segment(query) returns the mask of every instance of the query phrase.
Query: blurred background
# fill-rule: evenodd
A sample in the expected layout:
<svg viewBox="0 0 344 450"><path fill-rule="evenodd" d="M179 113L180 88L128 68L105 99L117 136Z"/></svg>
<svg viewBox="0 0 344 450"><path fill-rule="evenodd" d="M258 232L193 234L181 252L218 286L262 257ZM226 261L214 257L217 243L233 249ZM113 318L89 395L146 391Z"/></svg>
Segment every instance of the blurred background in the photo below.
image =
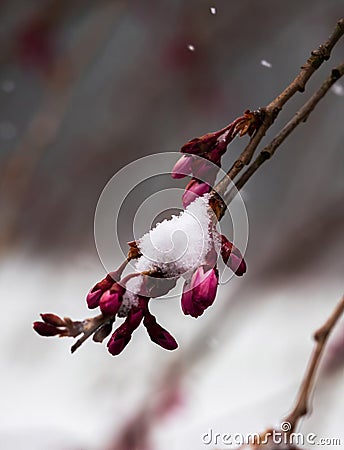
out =
<svg viewBox="0 0 344 450"><path fill-rule="evenodd" d="M216 303L197 321L182 315L178 301L157 301L153 308L163 325L174 334L181 347L172 354L149 342L144 331L138 330L128 348L118 357L112 358L103 346L88 342L71 357L68 340L43 340L33 333L31 325L40 312L51 311L77 319L89 316L84 299L89 288L105 275L93 239L93 220L98 197L108 180L121 168L140 157L158 152L177 151L187 140L224 126L244 111L266 105L291 81L312 50L325 40L343 13L343 0L265 1L197 0L95 1L85 0L1 0L0 5L0 139L1 269L0 273L2 318L0 349L0 446L1 450L159 450L215 448L203 444L201 437L211 429L218 433L255 432L278 423L291 406L312 347L311 333L326 319L343 292L344 215L343 139L344 83L339 81L315 110L305 125L301 125L245 187L243 195L249 217L250 235L246 258L249 273L221 288ZM324 366L316 389L312 416L304 421L302 431L344 440L342 424L344 418L343 387L344 352L336 352L330 370ZM294 96L265 140L281 127L344 56L344 41L340 41L331 58L310 81L305 93ZM248 139L235 140L224 159L223 168L230 165ZM343 323L334 336L336 346L344 334ZM114 255L114 269L121 261L121 255Z"/></svg>

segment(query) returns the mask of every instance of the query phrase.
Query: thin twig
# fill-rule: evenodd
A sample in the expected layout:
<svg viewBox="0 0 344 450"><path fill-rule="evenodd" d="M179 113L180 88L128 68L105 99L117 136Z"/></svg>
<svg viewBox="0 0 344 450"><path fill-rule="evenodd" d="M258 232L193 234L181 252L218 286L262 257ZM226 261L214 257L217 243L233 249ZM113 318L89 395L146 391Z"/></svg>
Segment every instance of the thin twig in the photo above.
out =
<svg viewBox="0 0 344 450"><path fill-rule="evenodd" d="M73 345L71 348L71 353L73 353L91 336L102 326L115 320L112 318L107 317L102 314L99 315L94 317L90 319L87 319L83 321L83 333L82 337L77 340Z"/></svg>
<svg viewBox="0 0 344 450"><path fill-rule="evenodd" d="M271 102L262 110L264 117L262 124L239 157L235 162L224 178L220 181L216 187L216 191L223 194L231 182L245 166L249 164L257 147L269 128L274 122L285 103L298 92L304 92L306 84L315 71L321 66L323 62L329 59L333 48L344 33L344 18L341 18L337 23L332 33L328 39L315 50L311 52L311 55L306 62L301 68L301 70L295 79Z"/></svg>
<svg viewBox="0 0 344 450"><path fill-rule="evenodd" d="M290 424L290 434L296 428L301 418L306 415L308 411L310 395L313 389L318 367L326 345L329 336L341 316L344 312L344 294L340 302L339 302L331 315L321 328L320 328L314 333L315 347L312 354L298 394L296 403L292 411L284 420Z"/></svg>
<svg viewBox="0 0 344 450"><path fill-rule="evenodd" d="M236 195L237 191L241 189L264 162L271 158L277 149L289 135L301 122L305 122L310 114L318 103L325 95L337 80L344 75L344 63L343 63L332 70L330 75L323 83L320 87L312 96L295 114L292 118L266 147L262 150L254 161L250 164L248 168L241 176L235 184L235 186L231 189L226 197L226 204L230 203Z"/></svg>

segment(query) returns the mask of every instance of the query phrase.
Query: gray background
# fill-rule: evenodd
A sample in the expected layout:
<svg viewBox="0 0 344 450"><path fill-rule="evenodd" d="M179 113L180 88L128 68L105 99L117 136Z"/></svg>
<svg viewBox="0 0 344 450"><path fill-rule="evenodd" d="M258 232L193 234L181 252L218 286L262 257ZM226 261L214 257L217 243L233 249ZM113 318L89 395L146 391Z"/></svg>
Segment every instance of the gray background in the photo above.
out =
<svg viewBox="0 0 344 450"><path fill-rule="evenodd" d="M292 80L312 49L325 40L343 11L343 0L263 1L198 0L178 1L29 1L0 1L0 88L1 301L3 322L1 329L1 370L0 447L5 450L103 449L137 411L149 409L157 394L155 386L175 359L179 369L173 379L181 379L182 405L163 421L152 421L153 439L157 449L203 448L199 437L211 427L228 432L252 432L277 423L291 404L311 348L311 333L327 316L343 290L343 125L344 97L330 91L305 124L300 126L243 190L250 223L247 276L221 288L215 305L196 321L182 316L177 300L157 303L154 307L161 323L175 335L181 348L173 355L150 344L144 331L138 330L124 354L112 359L104 347L88 343L72 357L66 341L39 339L30 328L40 311L52 311L77 318L87 316L84 294L104 274L93 241L93 220L96 202L105 184L115 172L137 158L157 152L177 151L188 139L222 127L246 110L264 106ZM342 398L342 367L330 376L323 374L315 399L314 415L302 428L330 438L340 436L344 414ZM325 64L309 83L305 93L294 96L267 137L272 136L298 108L344 54L343 40L336 48L330 62ZM234 141L224 159L224 167L229 166L248 139ZM37 35L33 23L44 24ZM263 67L261 60L270 61L272 68ZM212 6L217 7L217 15L209 13ZM121 260L114 254L114 268ZM120 449L115 439L111 449Z"/></svg>

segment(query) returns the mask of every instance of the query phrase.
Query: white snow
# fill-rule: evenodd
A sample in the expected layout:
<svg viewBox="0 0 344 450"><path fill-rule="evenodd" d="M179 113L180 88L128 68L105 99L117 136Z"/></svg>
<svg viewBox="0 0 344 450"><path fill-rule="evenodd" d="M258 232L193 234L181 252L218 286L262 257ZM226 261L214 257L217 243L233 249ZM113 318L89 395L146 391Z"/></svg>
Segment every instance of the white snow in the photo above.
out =
<svg viewBox="0 0 344 450"><path fill-rule="evenodd" d="M206 256L210 249L214 239L213 234L214 231L211 226L211 218L209 210L209 195L198 198L193 202L179 215L163 221L143 236L137 243L143 255L138 260L136 266L136 270L140 272L154 269L158 267L164 272L172 276L181 275L188 277L188 273L193 272L196 268L205 263Z"/></svg>
<svg viewBox="0 0 344 450"><path fill-rule="evenodd" d="M189 280L196 269L207 262L207 256L210 250L214 247L218 255L221 243L220 235L216 229L216 221L212 220L213 213L209 206L210 193L206 195L199 197L178 215L173 215L171 219L166 219L159 223L152 229L137 240L137 244L142 254L134 263L135 274L159 269L169 278L182 277ZM125 282L126 289L121 307L118 313L119 317L125 317L132 306L137 305L137 295L141 290L143 276L137 275Z"/></svg>
<svg viewBox="0 0 344 450"><path fill-rule="evenodd" d="M195 51L195 49L194 45L190 44L188 44L188 49L191 51Z"/></svg>
<svg viewBox="0 0 344 450"><path fill-rule="evenodd" d="M339 96L344 96L344 89L343 85L338 82L337 82L331 87L331 91L335 94Z"/></svg>
<svg viewBox="0 0 344 450"><path fill-rule="evenodd" d="M269 62L265 60L261 60L261 65L265 67L270 68L272 67L272 64Z"/></svg>
<svg viewBox="0 0 344 450"><path fill-rule="evenodd" d="M123 297L122 303L120 308L118 312L118 317L125 317L128 313L132 306L138 305L138 300L136 295L140 290L141 285L143 280L141 276L137 276L132 278L127 281L126 286L126 291Z"/></svg>
<svg viewBox="0 0 344 450"><path fill-rule="evenodd" d="M217 12L215 7L210 7L210 11L212 15L215 15L216 13Z"/></svg>

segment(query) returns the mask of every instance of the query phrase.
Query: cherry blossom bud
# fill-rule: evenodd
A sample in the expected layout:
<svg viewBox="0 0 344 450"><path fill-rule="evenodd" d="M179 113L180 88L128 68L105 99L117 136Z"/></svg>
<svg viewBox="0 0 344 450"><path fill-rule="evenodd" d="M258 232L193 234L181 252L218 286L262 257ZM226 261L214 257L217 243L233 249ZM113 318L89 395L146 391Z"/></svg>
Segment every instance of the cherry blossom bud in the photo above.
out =
<svg viewBox="0 0 344 450"><path fill-rule="evenodd" d="M192 157L187 155L183 155L177 162L173 168L171 174L172 178L176 179L183 178L188 175L192 173Z"/></svg>
<svg viewBox="0 0 344 450"><path fill-rule="evenodd" d="M126 345L130 342L132 334L126 325L126 323L124 323L118 328L117 328L111 337L107 345L108 346L108 350L111 354L115 356L122 352Z"/></svg>
<svg viewBox="0 0 344 450"><path fill-rule="evenodd" d="M46 337L51 337L60 334L60 330L55 326L51 324L38 321L37 321L33 323L33 327L36 332L40 335Z"/></svg>
<svg viewBox="0 0 344 450"><path fill-rule="evenodd" d="M109 273L106 277L95 285L88 294L86 300L89 308L91 309L98 308L100 299L104 292L111 288L114 282L114 280L112 274L113 273Z"/></svg>
<svg viewBox="0 0 344 450"><path fill-rule="evenodd" d="M241 276L246 272L246 264L241 253L238 248L233 245L224 235L221 235L221 255L224 262L236 275Z"/></svg>
<svg viewBox="0 0 344 450"><path fill-rule="evenodd" d="M143 323L147 330L149 336L152 341L162 347L168 350L173 350L177 348L178 344L170 333L158 324L155 317L147 311L144 319Z"/></svg>
<svg viewBox="0 0 344 450"><path fill-rule="evenodd" d="M99 301L103 293L101 289L97 289L88 293L86 300L89 308L90 309L94 309L98 307L99 305Z"/></svg>
<svg viewBox="0 0 344 450"><path fill-rule="evenodd" d="M217 262L218 256L218 254L215 248L213 246L210 251L207 254L205 260L205 268L208 270L215 267Z"/></svg>
<svg viewBox="0 0 344 450"><path fill-rule="evenodd" d="M139 326L143 318L146 311L146 302L143 307L141 303L138 307L134 307L130 310L128 315L124 323L118 328L115 331L111 337L107 345L110 353L115 356L122 352L126 345L130 342L133 331Z"/></svg>
<svg viewBox="0 0 344 450"><path fill-rule="evenodd" d="M53 325L58 327L65 326L65 322L63 319L56 315L51 313L43 313L45 314L40 314L41 317L45 323Z"/></svg>
<svg viewBox="0 0 344 450"><path fill-rule="evenodd" d="M118 311L122 303L124 292L125 294L125 288L118 283L114 283L110 289L104 292L100 299L99 304L101 311L104 315L114 316Z"/></svg>
<svg viewBox="0 0 344 450"><path fill-rule="evenodd" d="M252 111L246 110L243 116L240 116L224 128L215 132L209 133L197 138L195 138L186 143L181 149L181 153L185 153L207 157L210 159L209 156L214 150L219 150L222 157L225 152L229 143L239 134L241 137L247 134L251 137L261 124L263 116L262 111Z"/></svg>
<svg viewBox="0 0 344 450"><path fill-rule="evenodd" d="M218 167L222 166L220 165L220 159L213 158L219 163L217 164L207 157L201 157L203 158L198 158L194 160L192 167L192 175L196 178L203 182L207 182L210 184L214 183L218 172Z"/></svg>
<svg viewBox="0 0 344 450"><path fill-rule="evenodd" d="M244 259L233 254L229 257L228 265L234 272L237 276L241 276L245 274L247 269L247 267Z"/></svg>
<svg viewBox="0 0 344 450"><path fill-rule="evenodd" d="M128 329L130 329L132 333L140 324L141 323L146 311L147 307L147 302L145 302L145 306L143 308L140 304L138 307L133 307L130 311L125 322L127 323Z"/></svg>
<svg viewBox="0 0 344 450"><path fill-rule="evenodd" d="M205 272L203 266L200 266L194 273L190 281L185 283L184 286L181 302L184 314L194 316L192 317L197 317L203 314L204 310L213 304L216 296L218 281L218 274L217 269L213 268Z"/></svg>
<svg viewBox="0 0 344 450"><path fill-rule="evenodd" d="M208 133L198 138L194 138L182 146L181 153L185 153L197 155L201 156L209 152L213 149L217 142L218 138L225 130L221 130L212 133Z"/></svg>
<svg viewBox="0 0 344 450"><path fill-rule="evenodd" d="M187 185L184 192L182 197L183 207L185 208L191 203L198 197L202 196L207 193L211 192L211 186L206 183L201 182L195 179L192 179Z"/></svg>

